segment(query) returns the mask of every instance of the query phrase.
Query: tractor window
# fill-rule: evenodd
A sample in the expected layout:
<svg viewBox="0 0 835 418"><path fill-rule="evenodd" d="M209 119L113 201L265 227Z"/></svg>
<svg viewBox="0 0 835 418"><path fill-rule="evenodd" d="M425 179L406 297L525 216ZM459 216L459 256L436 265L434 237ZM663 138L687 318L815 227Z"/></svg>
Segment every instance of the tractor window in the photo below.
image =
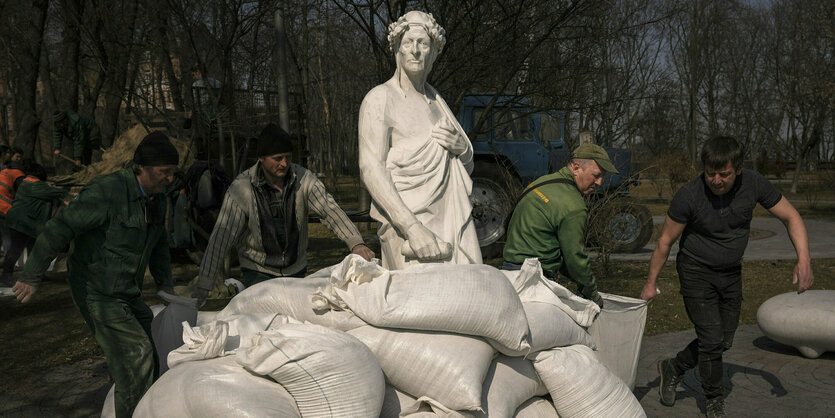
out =
<svg viewBox="0 0 835 418"><path fill-rule="evenodd" d="M564 125L564 118L562 114L556 113L541 113L541 129L540 133L542 141L547 144L552 141L560 141L564 140L564 135L563 131Z"/></svg>
<svg viewBox="0 0 835 418"><path fill-rule="evenodd" d="M482 126L481 131L474 139L476 141L488 141L488 133L491 126L491 122L489 116ZM484 108L477 108L473 110L473 126L479 120L484 112Z"/></svg>
<svg viewBox="0 0 835 418"><path fill-rule="evenodd" d="M533 136L532 121L527 113L519 111L496 111L497 120L495 132L497 139L509 141L533 141Z"/></svg>

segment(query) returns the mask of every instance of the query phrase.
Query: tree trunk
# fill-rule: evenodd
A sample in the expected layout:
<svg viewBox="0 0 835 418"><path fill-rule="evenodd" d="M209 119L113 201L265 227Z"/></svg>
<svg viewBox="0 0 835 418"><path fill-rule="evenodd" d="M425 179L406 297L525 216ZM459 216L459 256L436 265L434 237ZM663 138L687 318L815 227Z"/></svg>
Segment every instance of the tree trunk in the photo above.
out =
<svg viewBox="0 0 835 418"><path fill-rule="evenodd" d="M113 30L121 38L117 40L107 39L100 39L104 44L102 48L107 55L106 59L107 77L103 90L105 97L105 106L102 116L101 122L102 146L106 148L112 144L118 133L119 116L125 95L131 58L134 52L132 48L138 3L130 1L123 3L123 19L119 19L123 24ZM104 9L98 13L107 13ZM111 22L114 26L119 23ZM108 16L102 16L104 20Z"/></svg>
<svg viewBox="0 0 835 418"><path fill-rule="evenodd" d="M44 27L46 22L49 0L33 0L28 15L28 26L19 28L23 33L23 37L16 46L18 59L15 66L16 76L12 78L15 86L14 92L15 114L15 136L12 145L22 148L27 156L34 153L40 125L40 119L37 108L37 84Z"/></svg>

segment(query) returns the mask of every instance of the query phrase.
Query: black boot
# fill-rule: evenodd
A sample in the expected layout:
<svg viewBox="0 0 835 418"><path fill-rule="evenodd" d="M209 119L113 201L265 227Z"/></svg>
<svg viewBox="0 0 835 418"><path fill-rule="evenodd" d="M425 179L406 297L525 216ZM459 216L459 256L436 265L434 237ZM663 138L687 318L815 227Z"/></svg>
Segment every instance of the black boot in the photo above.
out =
<svg viewBox="0 0 835 418"><path fill-rule="evenodd" d="M676 403L676 388L681 381L684 375L678 373L673 364L673 359L666 359L658 362L658 368L660 379L659 391L660 395L660 401L663 405L671 407Z"/></svg>

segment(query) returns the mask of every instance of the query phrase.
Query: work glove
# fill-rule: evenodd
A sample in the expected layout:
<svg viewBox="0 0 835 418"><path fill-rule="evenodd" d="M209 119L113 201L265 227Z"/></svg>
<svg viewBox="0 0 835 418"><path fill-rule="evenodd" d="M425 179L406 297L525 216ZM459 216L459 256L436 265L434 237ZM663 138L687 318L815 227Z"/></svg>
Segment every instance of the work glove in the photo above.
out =
<svg viewBox="0 0 835 418"><path fill-rule="evenodd" d="M206 300L208 296L209 291L204 289L196 288L193 292L191 296L192 298L196 299L198 309L204 305Z"/></svg>

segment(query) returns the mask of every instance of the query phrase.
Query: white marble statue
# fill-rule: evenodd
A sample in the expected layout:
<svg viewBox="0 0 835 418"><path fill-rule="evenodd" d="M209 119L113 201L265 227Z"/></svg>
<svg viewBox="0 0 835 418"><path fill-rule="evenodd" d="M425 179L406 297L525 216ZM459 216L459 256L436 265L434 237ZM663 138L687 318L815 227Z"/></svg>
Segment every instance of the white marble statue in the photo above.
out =
<svg viewBox="0 0 835 418"><path fill-rule="evenodd" d="M483 263L471 212L472 208L469 200L472 184L469 174L474 166L472 145L447 105L435 89L426 82L434 62L445 44L444 31L430 14L413 11L404 15L389 27L388 39L396 58L397 68L392 78L371 90L363 99L359 119L359 162L362 179L372 198L371 216L383 224L378 232L380 237L383 266L390 270L401 269L408 264L424 262L442 262L458 264L476 264Z"/></svg>

